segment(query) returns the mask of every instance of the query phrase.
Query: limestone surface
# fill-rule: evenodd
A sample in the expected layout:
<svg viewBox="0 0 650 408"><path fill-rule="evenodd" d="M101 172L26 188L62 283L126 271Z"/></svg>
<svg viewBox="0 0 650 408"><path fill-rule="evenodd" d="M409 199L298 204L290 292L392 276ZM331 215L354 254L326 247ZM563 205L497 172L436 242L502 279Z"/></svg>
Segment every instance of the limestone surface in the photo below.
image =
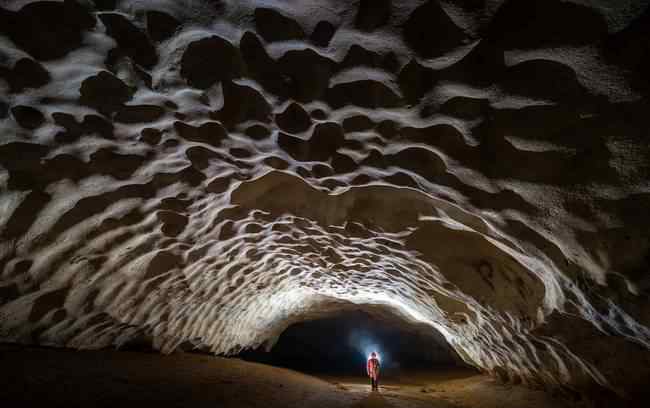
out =
<svg viewBox="0 0 650 408"><path fill-rule="evenodd" d="M361 307L396 314L406 324L425 324L440 332L465 361L504 380L583 391L597 386L628 397L644 390L650 377L650 85L650 10L647 0L360 0L176 0L51 1L0 0L0 341L96 349L144 341L165 354L179 348L196 348L226 354L272 342L290 324Z"/></svg>

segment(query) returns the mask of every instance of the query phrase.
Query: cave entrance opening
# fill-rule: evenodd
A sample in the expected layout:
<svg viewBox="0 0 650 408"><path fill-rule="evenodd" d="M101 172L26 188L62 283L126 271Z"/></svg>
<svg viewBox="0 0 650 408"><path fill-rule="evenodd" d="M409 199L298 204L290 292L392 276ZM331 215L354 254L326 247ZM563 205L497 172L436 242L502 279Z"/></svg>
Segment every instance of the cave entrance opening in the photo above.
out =
<svg viewBox="0 0 650 408"><path fill-rule="evenodd" d="M407 377L411 380L416 376L466 371L471 370L462 360L441 334L429 325L413 323L387 313L377 315L360 309L346 311L319 319L300 322L289 326L279 337L274 345L269 345L241 352L237 357L249 361L287 368L320 377L335 378L356 378L360 381L364 381L367 360L370 353L374 351L378 353L381 364L381 376L383 381L398 382Z"/></svg>

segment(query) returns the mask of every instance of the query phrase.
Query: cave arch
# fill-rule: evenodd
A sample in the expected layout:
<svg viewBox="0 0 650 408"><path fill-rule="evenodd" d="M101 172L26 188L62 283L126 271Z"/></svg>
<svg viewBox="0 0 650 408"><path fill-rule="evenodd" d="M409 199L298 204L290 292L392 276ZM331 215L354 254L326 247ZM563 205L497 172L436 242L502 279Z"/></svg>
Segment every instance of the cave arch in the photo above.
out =
<svg viewBox="0 0 650 408"><path fill-rule="evenodd" d="M236 356L245 360L289 368L316 375L363 376L366 360L371 352L377 352L381 361L383 378L399 378L400 374L411 371L467 369L467 365L446 341L442 335L427 324L410 320L391 311L388 307L373 305L350 305L325 315L295 323L286 328L276 340L267 342L258 349L243 351Z"/></svg>

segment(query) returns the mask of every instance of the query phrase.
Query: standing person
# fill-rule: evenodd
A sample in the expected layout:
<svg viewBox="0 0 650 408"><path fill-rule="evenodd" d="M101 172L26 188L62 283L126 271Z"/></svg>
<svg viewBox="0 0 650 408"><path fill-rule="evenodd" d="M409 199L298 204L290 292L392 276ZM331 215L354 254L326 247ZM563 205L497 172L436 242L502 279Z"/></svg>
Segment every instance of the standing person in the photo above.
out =
<svg viewBox="0 0 650 408"><path fill-rule="evenodd" d="M372 390L374 391L378 390L378 382L380 367L379 359L377 357L377 352L372 352L367 362L367 374L371 380Z"/></svg>

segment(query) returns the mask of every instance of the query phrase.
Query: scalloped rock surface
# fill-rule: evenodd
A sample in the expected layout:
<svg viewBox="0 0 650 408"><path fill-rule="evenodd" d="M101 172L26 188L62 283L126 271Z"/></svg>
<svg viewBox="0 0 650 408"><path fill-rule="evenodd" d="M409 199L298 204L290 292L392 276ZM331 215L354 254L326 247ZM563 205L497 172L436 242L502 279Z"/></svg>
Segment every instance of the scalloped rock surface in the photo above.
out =
<svg viewBox="0 0 650 408"><path fill-rule="evenodd" d="M597 385L630 396L644 388L650 375L650 128L649 124L650 12L646 1L571 0L215 1L202 0L26 1L0 1L0 340L89 349L145 340L163 352L189 346L226 354L273 341L289 324L362 306L385 308L409 323L426 324L439 331L466 361L505 380L581 390Z"/></svg>

